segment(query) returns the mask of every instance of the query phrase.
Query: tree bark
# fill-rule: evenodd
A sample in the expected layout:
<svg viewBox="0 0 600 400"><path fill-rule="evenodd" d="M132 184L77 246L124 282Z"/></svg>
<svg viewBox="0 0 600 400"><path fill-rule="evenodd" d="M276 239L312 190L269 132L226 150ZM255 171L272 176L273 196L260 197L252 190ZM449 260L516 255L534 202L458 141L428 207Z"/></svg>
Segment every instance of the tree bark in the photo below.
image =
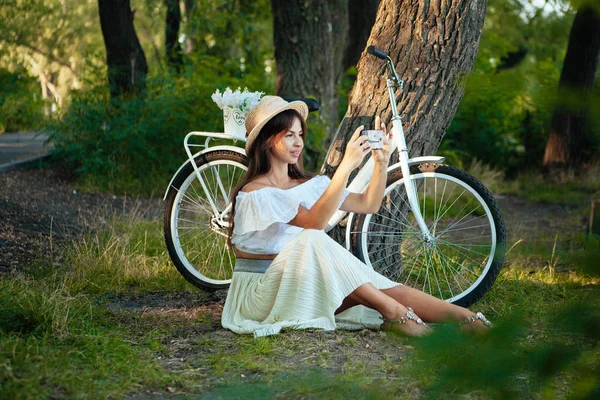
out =
<svg viewBox="0 0 600 400"><path fill-rule="evenodd" d="M596 5L583 5L578 10L571 29L568 46L560 79L558 100L552 118L551 127L545 151L543 165L547 168L571 168L576 169L582 166L594 156L594 147L590 138L589 125L590 102L586 101L590 96L595 84L600 58L600 12Z"/></svg>
<svg viewBox="0 0 600 400"><path fill-rule="evenodd" d="M165 0L166 9L165 26L165 46L167 61L170 67L172 67L178 74L180 71L183 64L182 50L178 40L181 21L181 10L179 4L179 0Z"/></svg>
<svg viewBox="0 0 600 400"><path fill-rule="evenodd" d="M135 31L133 23L134 14L131 10L129 0L98 0L100 21L107 55L108 79L111 97L115 98L125 94L142 94L145 90L145 80L148 72L148 68L145 56Z"/></svg>
<svg viewBox="0 0 600 400"><path fill-rule="evenodd" d="M379 0L329 0L325 1L307 0L271 0L274 24L274 37L276 68L276 94L286 97L297 97L314 96L321 105L321 119L325 126L329 138L333 138L334 129L339 119L337 90L345 70L356 63L364 47L375 18L375 14Z"/></svg>
<svg viewBox="0 0 600 400"><path fill-rule="evenodd" d="M331 19L332 47L332 62L330 65L333 70L333 86L334 96L330 111L333 119L333 124L337 124L338 118L338 99L337 90L343 74L346 69L344 63L351 37L349 29L349 25L351 14L349 8L349 0L328 0ZM364 46L366 42L366 38L362 45Z"/></svg>
<svg viewBox="0 0 600 400"><path fill-rule="evenodd" d="M299 97L314 96L321 104L321 116L327 127L331 128L337 120L337 104L334 62L339 53L334 51L333 23L329 3L324 1L310 0L271 0L274 25L274 41L276 65L276 94L285 97ZM344 32L343 28L339 26L345 18L341 15L336 24L336 32ZM336 12L347 15L347 4L345 9Z"/></svg>
<svg viewBox="0 0 600 400"><path fill-rule="evenodd" d="M349 33L344 56L342 68L342 73L351 66L356 65L364 49L375 21L380 0L348 0L349 18Z"/></svg>
<svg viewBox="0 0 600 400"><path fill-rule="evenodd" d="M455 113L464 92L462 80L472 70L477 53L486 9L486 0L435 1L409 0L382 0L367 44L376 46L389 54L405 84L403 92L396 91L399 113L404 118L403 123L410 156L414 157L429 154L434 154ZM373 120L378 114L388 125L391 117L391 107L387 94L385 65L380 59L363 52L358 64L358 77L349 96L349 107L329 149L322 173L332 176L341 160L348 140L356 127L363 124L367 127L373 127ZM339 241L342 232L338 229L331 234ZM397 151L391 161L397 161Z"/></svg>

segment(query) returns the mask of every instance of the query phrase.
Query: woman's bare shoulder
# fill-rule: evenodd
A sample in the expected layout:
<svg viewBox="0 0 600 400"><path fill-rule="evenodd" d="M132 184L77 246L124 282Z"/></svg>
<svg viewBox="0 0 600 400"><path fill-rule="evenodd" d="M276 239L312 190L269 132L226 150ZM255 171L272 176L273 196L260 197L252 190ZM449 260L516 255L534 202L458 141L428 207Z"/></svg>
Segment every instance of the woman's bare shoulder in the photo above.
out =
<svg viewBox="0 0 600 400"><path fill-rule="evenodd" d="M270 187L275 187L271 183L267 181L262 178L259 178L247 183L240 191L247 193L257 190ZM302 178L295 179L296 185L292 186L293 187L304 183L312 179L313 175Z"/></svg>
<svg viewBox="0 0 600 400"><path fill-rule="evenodd" d="M270 186L268 183L262 182L261 178L248 183L242 187L241 191L247 193Z"/></svg>

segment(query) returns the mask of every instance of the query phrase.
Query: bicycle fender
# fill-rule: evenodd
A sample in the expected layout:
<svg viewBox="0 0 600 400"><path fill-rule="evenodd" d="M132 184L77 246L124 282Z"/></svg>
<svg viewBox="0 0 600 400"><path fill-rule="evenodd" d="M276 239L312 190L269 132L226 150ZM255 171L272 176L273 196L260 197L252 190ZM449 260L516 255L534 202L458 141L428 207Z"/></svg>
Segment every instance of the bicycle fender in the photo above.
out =
<svg viewBox="0 0 600 400"><path fill-rule="evenodd" d="M236 152L246 157L246 153L244 149L239 147L228 145L220 145L205 149L193 154L193 160L198 156L212 151L225 150ZM165 200L171 188L171 186L175 178L184 167L191 163L189 159L181 165L178 170L174 173L172 178L168 185L163 198L163 202Z"/></svg>
<svg viewBox="0 0 600 400"><path fill-rule="evenodd" d="M417 157L409 159L408 162L409 167L413 165L416 165L424 163L436 163L440 164L445 161L445 157L439 156L420 156L422 157ZM400 164L399 162L392 165L387 168L387 172L389 173L398 168L400 168Z"/></svg>

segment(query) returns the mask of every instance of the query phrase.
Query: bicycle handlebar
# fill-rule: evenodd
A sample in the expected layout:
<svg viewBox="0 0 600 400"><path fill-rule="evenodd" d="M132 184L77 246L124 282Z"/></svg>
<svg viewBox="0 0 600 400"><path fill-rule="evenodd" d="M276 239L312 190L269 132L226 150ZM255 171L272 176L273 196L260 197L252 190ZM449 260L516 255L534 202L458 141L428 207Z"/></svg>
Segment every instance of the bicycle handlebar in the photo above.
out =
<svg viewBox="0 0 600 400"><path fill-rule="evenodd" d="M387 67L390 74L390 78L395 84L398 88L399 87L402 91L404 82L398 76L394 66L393 62L387 53L380 49L370 44L367 49L368 53L386 61ZM390 92L390 98L393 103L393 94L394 93Z"/></svg>
<svg viewBox="0 0 600 400"><path fill-rule="evenodd" d="M377 57L381 59L385 60L388 58L388 54L386 53L382 50L372 45L370 46L368 46L367 51L368 53Z"/></svg>

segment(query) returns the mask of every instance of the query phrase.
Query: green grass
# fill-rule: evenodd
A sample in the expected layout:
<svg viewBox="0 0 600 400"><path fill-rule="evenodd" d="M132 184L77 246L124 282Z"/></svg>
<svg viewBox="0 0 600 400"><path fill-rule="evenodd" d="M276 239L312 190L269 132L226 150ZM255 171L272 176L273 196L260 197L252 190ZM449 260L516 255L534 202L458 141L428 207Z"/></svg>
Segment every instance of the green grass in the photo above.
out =
<svg viewBox="0 0 600 400"><path fill-rule="evenodd" d="M559 203L573 205L589 204L590 200L600 198L600 165L596 165L576 175L572 172L554 173L549 176L544 176L538 173L530 172L525 172L512 181L501 181L496 183L492 186L495 192L506 194L512 194L531 201L543 203Z"/></svg>
<svg viewBox="0 0 600 400"><path fill-rule="evenodd" d="M9 398L70 397L106 397L124 394L137 388L141 383L162 386L169 377L150 356L149 350L130 345L122 329L102 307L97 307L91 297L69 291L64 280L54 274L42 279L33 279L21 276L15 279L1 278L0 283L0 379L3 395Z"/></svg>
<svg viewBox="0 0 600 400"><path fill-rule="evenodd" d="M374 331L291 331L262 339L236 335L219 327L221 304L208 294L193 288L176 271L167 256L159 223L134 216L109 220L97 231L70 244L59 268L53 267L53 255L40 255L40 260L22 271L0 276L0 384L2 395L11 398L189 397L194 398L373 398L464 398L473 399L504 398L592 398L600 388L600 270L600 240L586 237L579 221L585 213L581 206L552 221L544 229L523 225L509 229L507 262L494 286L472 310L482 310L498 327L482 337L461 334L452 326L437 326L434 334L424 339L409 339Z"/></svg>

